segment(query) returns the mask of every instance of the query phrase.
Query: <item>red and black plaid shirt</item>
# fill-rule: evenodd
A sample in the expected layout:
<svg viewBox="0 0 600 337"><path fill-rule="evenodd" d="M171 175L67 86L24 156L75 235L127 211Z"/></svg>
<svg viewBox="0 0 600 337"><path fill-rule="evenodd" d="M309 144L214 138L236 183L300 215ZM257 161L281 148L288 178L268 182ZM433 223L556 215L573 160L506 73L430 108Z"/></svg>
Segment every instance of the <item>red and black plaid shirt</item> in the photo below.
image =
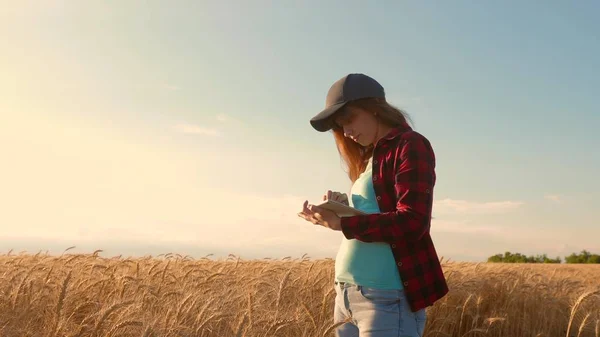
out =
<svg viewBox="0 0 600 337"><path fill-rule="evenodd" d="M424 136L415 131L410 126L406 125L394 129L374 146L372 165L373 173L372 179L376 197L381 213L347 217L343 217L341 221L342 232L347 239L355 239L365 242L385 242L390 244L400 276L403 282L406 296L413 311L428 307L448 293L448 287L430 233L433 197L433 189L436 181L434 152L430 143Z"/></svg>

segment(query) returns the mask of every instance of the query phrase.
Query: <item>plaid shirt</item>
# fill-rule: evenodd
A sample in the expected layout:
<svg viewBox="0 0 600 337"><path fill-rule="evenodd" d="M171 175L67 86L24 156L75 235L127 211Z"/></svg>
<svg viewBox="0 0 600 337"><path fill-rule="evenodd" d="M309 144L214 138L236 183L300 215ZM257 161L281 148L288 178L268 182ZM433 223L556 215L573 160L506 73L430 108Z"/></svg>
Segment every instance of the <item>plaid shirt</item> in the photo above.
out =
<svg viewBox="0 0 600 337"><path fill-rule="evenodd" d="M390 244L400 276L403 282L406 296L413 311L428 307L448 293L448 287L430 233L433 196L433 189L436 181L434 152L429 141L422 135L412 130L411 126L406 125L394 129L377 143L373 151L373 186L381 213L346 217L342 217L341 222L342 231L347 239L355 239L365 242L386 242Z"/></svg>

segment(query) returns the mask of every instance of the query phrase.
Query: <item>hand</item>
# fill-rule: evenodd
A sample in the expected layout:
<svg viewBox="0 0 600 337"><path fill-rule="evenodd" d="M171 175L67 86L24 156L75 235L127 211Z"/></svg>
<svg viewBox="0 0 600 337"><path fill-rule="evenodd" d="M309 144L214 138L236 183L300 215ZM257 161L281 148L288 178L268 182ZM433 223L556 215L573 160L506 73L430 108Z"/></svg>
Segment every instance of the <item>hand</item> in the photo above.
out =
<svg viewBox="0 0 600 337"><path fill-rule="evenodd" d="M313 205L309 205L307 200L303 203L303 208L302 212L298 213L298 216L303 218L306 220L311 222L316 225L320 225L324 227L329 228L333 230L340 231L341 229L341 219L338 215L333 212L329 210L323 209Z"/></svg>
<svg viewBox="0 0 600 337"><path fill-rule="evenodd" d="M336 201L344 204L348 206L349 206L349 203L347 194L338 192L333 192L329 189L326 194L323 197L323 201L330 200Z"/></svg>

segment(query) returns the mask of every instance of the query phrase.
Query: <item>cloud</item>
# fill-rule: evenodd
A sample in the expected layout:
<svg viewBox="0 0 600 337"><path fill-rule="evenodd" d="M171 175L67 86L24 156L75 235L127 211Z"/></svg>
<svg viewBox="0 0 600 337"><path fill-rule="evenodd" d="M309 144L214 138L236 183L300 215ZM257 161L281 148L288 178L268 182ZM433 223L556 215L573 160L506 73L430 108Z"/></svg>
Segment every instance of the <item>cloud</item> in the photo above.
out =
<svg viewBox="0 0 600 337"><path fill-rule="evenodd" d="M201 127L196 125L183 123L174 126L174 129L179 132L187 134L195 134L209 136L219 136L220 132L214 129Z"/></svg>
<svg viewBox="0 0 600 337"><path fill-rule="evenodd" d="M451 221L432 219L432 231L436 231L447 233L449 232L454 233L461 233L465 234L468 233L491 234L499 234L503 231L500 227L491 225L475 225L470 221Z"/></svg>
<svg viewBox="0 0 600 337"><path fill-rule="evenodd" d="M446 198L435 202L434 210L436 213L449 214L489 214L502 213L514 210L523 205L523 202L515 201L480 202L463 200L450 199Z"/></svg>
<svg viewBox="0 0 600 337"><path fill-rule="evenodd" d="M241 122L237 119L226 114L222 113L216 115L216 119L220 122L225 123L239 123Z"/></svg>
<svg viewBox="0 0 600 337"><path fill-rule="evenodd" d="M549 194L544 196L544 198L547 200L552 201L556 203L561 203L563 200L562 196L557 194Z"/></svg>

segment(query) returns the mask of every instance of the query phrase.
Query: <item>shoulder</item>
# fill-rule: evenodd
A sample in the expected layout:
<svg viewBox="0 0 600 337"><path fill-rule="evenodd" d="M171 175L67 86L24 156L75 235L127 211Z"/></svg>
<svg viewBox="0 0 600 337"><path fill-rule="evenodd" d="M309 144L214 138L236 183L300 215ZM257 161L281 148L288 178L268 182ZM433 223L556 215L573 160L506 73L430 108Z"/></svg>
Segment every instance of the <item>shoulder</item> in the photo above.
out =
<svg viewBox="0 0 600 337"><path fill-rule="evenodd" d="M403 132L399 133L392 141L390 145L396 148L399 153L410 151L428 152L433 156L433 147L430 141L427 137L420 133L412 129L408 129Z"/></svg>
<svg viewBox="0 0 600 337"><path fill-rule="evenodd" d="M410 162L419 163L421 166L428 162L427 166L431 166L435 167L435 155L432 144L427 137L420 133L411 129L409 129L399 134L395 138L391 140L390 148L392 148L392 156L396 164Z"/></svg>
<svg viewBox="0 0 600 337"><path fill-rule="evenodd" d="M422 134L414 130L411 129L406 131L399 135L399 139L401 144L404 143L423 143L431 145L430 144L430 142L428 138Z"/></svg>

